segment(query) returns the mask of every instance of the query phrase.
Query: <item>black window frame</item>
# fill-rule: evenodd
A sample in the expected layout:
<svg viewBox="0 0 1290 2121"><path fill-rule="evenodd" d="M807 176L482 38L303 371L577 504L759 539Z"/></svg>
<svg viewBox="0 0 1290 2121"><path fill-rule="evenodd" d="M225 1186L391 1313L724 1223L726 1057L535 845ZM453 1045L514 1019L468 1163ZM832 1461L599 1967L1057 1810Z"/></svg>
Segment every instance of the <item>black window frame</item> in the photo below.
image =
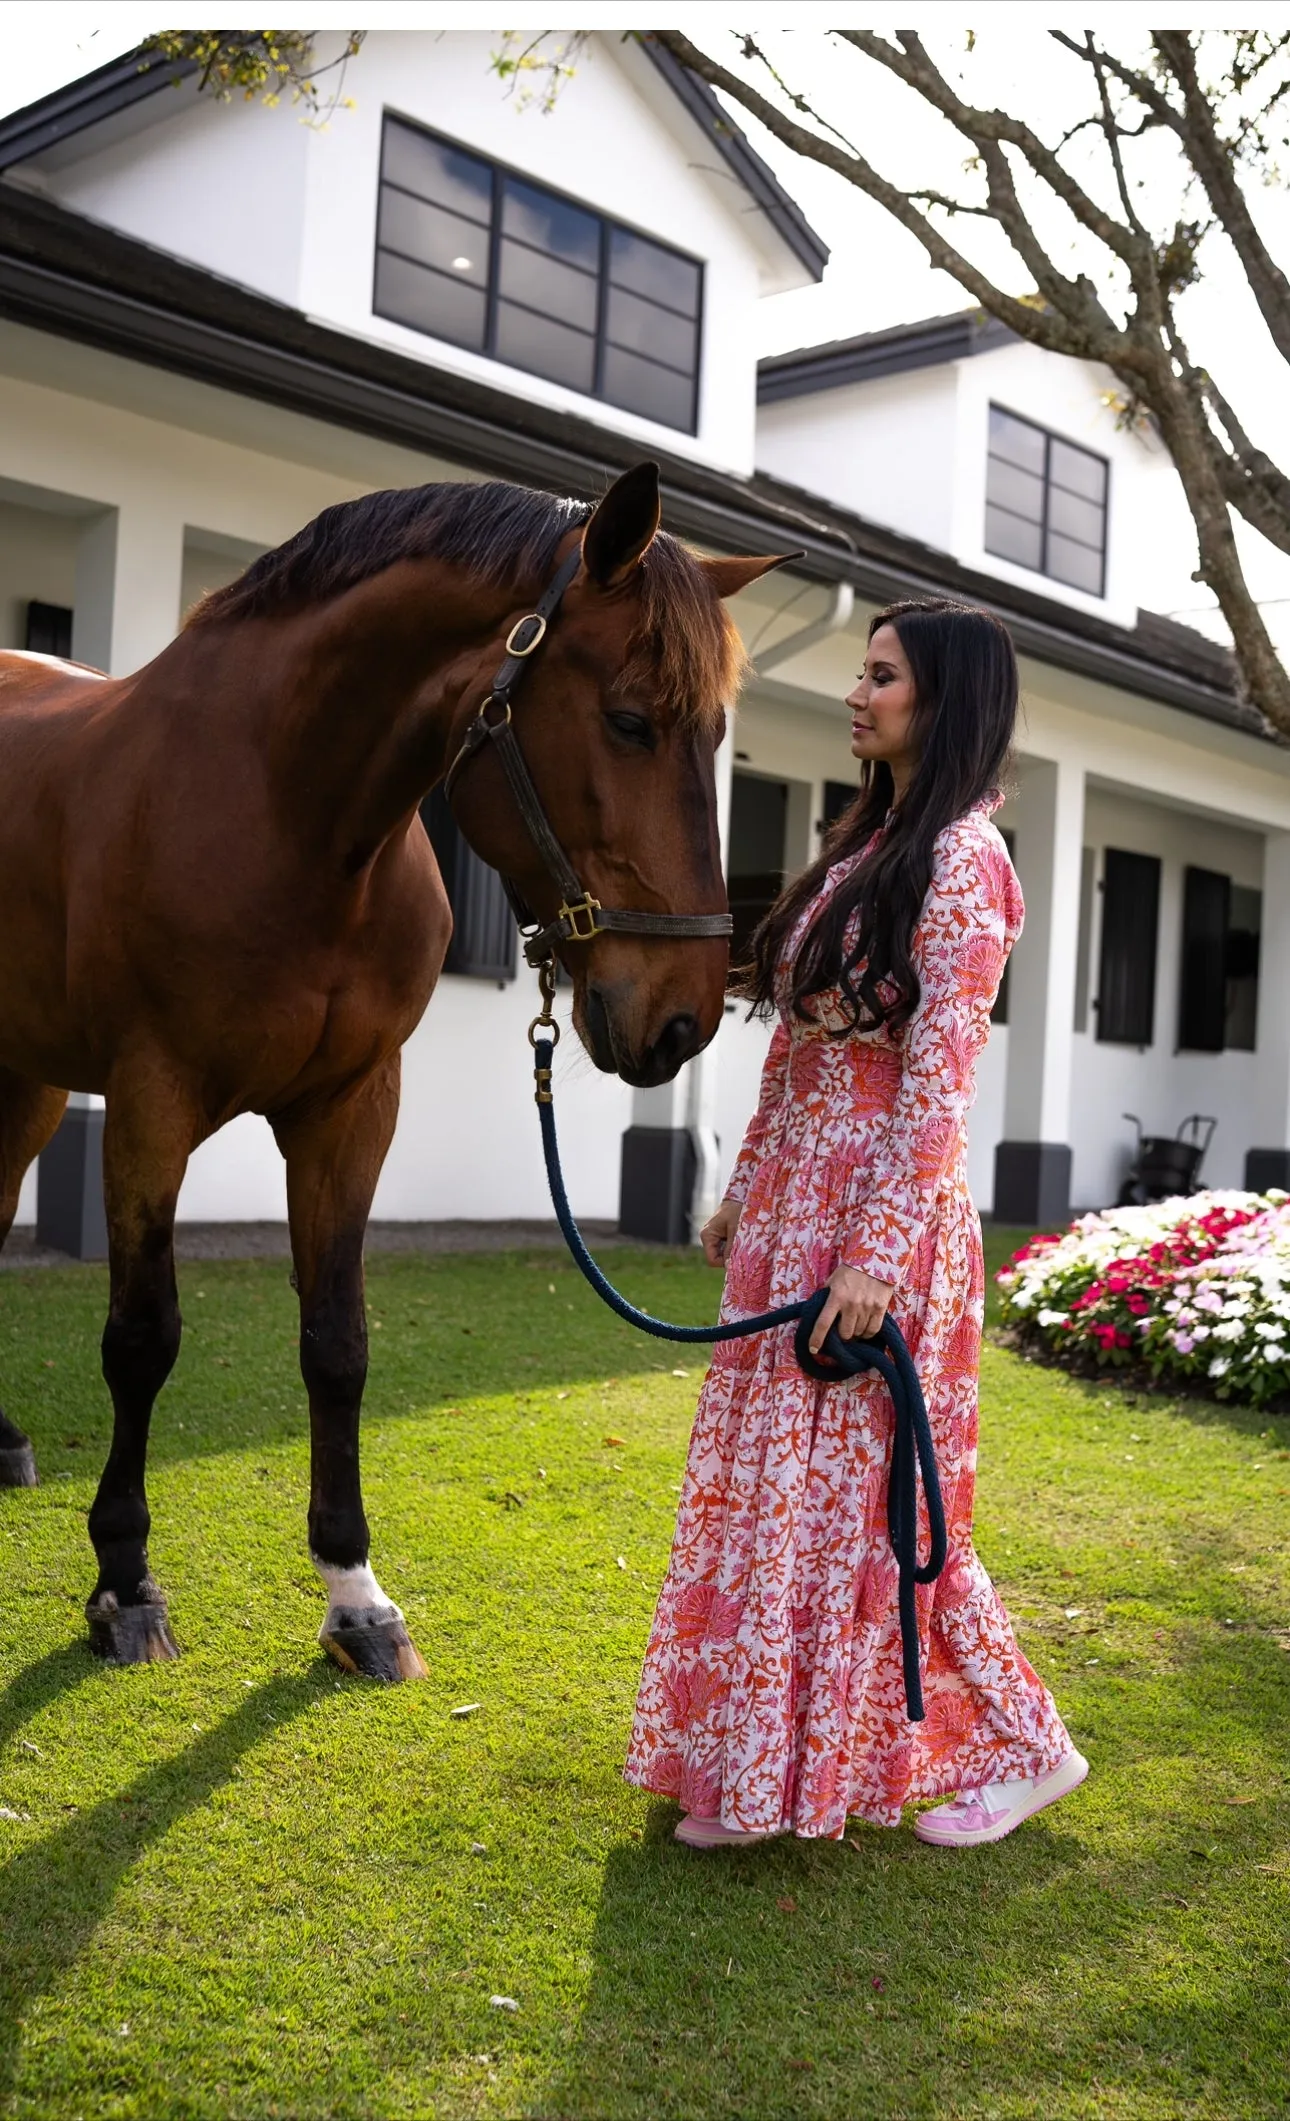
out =
<svg viewBox="0 0 1290 2121"><path fill-rule="evenodd" d="M373 314L425 337L437 338L525 372L673 432L697 435L704 352L706 305L706 261L649 232L601 211L581 199L419 121L387 108L383 110L374 239L371 300ZM381 205L387 185L409 197L419 197L385 177L386 144L391 126L400 126L488 169L491 183L482 344L474 347L409 322L378 303L379 268L382 255L402 258L423 271L437 271L423 259L381 243ZM503 303L541 318L546 315L506 293L500 281L505 186L508 178L573 210L599 224L595 324L589 335L593 342L593 385L589 390L497 351L499 311ZM603 388L607 352L618 344L607 337L610 294L614 286L672 316L684 313L611 279L610 254L615 231L649 245L694 269L697 277L694 356L688 420L676 423L622 404ZM652 355L639 355L631 347L618 349L678 377L686 372ZM507 241L532 249L522 238L507 235Z"/></svg>
<svg viewBox="0 0 1290 2121"><path fill-rule="evenodd" d="M1102 907L1097 1001L1097 1042L1129 1045L1145 1050L1154 1045L1156 984L1158 967L1162 863L1158 856L1108 847L1103 850Z"/></svg>
<svg viewBox="0 0 1290 2121"><path fill-rule="evenodd" d="M1109 538L1111 460L999 402L990 400L987 415L1000 414L1044 438L1041 511L1038 524L990 496L990 466L996 462L1016 469L1011 460L996 454L988 427L985 505L983 547L990 556L1101 601L1105 601ZM1052 475L1052 447L1054 443L1089 459L1103 468L1100 547L1091 546L1065 532L1054 533L1092 553L1096 550L1099 560L1098 589L1092 592L1081 583L1073 583L1050 566L1051 496L1055 482ZM1034 567L990 546L989 512L992 508L1040 530L1040 566ZM1086 501L1089 496L1075 495Z"/></svg>
<svg viewBox="0 0 1290 2121"><path fill-rule="evenodd" d="M30 652L47 654L67 659L72 654L73 612L71 608L32 599L27 601L24 626L24 647Z"/></svg>

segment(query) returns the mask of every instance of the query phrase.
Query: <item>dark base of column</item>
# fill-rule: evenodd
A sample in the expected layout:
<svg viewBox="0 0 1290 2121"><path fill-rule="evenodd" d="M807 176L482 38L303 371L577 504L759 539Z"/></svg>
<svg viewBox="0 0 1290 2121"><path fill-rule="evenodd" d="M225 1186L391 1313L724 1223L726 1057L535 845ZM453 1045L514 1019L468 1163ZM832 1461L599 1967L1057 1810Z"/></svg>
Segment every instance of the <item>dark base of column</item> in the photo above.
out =
<svg viewBox="0 0 1290 2121"><path fill-rule="evenodd" d="M1246 1151L1244 1171L1244 1183L1247 1190L1263 1193L1273 1189L1290 1191L1290 1148L1252 1148Z"/></svg>
<svg viewBox="0 0 1290 2121"><path fill-rule="evenodd" d="M619 1222L622 1234L672 1244L686 1244L690 1238L690 1210L696 1173L696 1155L688 1129L630 1127L623 1136Z"/></svg>
<svg viewBox="0 0 1290 2121"><path fill-rule="evenodd" d="M1055 1143L1003 1141L995 1147L995 1187L992 1219L997 1222L1039 1226L1049 1228L1069 1222L1072 1155L1069 1145Z"/></svg>
<svg viewBox="0 0 1290 2121"><path fill-rule="evenodd" d="M104 1259L109 1255L102 1180L102 1141L105 1114L102 1109L74 1108L66 1112L60 1126L38 1160L37 1197L37 1241L81 1259Z"/></svg>

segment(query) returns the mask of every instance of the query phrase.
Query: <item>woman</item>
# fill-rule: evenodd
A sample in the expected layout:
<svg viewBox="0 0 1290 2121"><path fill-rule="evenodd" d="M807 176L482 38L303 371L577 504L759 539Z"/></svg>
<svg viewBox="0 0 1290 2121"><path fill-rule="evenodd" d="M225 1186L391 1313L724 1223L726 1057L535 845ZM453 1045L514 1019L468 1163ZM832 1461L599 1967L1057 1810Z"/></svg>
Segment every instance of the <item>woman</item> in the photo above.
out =
<svg viewBox="0 0 1290 2121"><path fill-rule="evenodd" d="M1016 661L1007 631L987 612L940 601L894 605L872 621L865 668L848 700L861 791L813 865L778 900L757 931L744 991L758 1010L778 1013L760 1096L723 1204L701 1234L708 1261L726 1268L725 1316L744 1315L830 1287L811 1342L817 1349L835 1319L844 1337L875 1335L889 1306L909 1343L928 1402L950 1544L942 1576L917 1592L926 1720L905 1716L894 1560L885 1528L891 1413L884 1387L870 1376L822 1387L798 1369L790 1328L720 1345L700 1396L670 1562L646 1656L625 1774L641 1787L680 1798L679 1840L705 1848L785 1833L840 1838L849 1814L894 1826L908 1801L951 1798L914 1822L921 1839L955 1847L995 1840L1081 1783L1088 1769L1022 1651L971 1542L984 1277L979 1223L966 1186L964 1124L1004 962L1022 924L1022 894L991 816L1011 744L1017 704Z"/></svg>

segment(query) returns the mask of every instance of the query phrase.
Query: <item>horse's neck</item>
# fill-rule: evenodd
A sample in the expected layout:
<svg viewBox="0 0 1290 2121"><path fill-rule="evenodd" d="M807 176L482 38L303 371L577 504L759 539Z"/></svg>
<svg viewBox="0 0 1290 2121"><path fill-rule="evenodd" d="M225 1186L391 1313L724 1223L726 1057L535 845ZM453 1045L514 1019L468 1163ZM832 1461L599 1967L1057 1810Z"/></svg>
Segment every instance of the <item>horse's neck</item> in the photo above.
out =
<svg viewBox="0 0 1290 2121"><path fill-rule="evenodd" d="M324 606L286 620L277 671L265 671L272 697L270 718L273 777L288 796L295 823L318 846L341 847L351 867L370 856L443 774L478 692L482 696L502 621L516 603L516 593L475 584L459 570L425 561L401 563Z"/></svg>

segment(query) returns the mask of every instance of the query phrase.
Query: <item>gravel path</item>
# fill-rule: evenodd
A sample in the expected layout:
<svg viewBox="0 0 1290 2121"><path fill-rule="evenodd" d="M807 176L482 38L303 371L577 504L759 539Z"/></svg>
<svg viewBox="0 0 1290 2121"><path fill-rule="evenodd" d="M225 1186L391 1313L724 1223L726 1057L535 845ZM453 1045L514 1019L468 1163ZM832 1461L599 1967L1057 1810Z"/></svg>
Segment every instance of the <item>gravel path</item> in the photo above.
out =
<svg viewBox="0 0 1290 2121"><path fill-rule="evenodd" d="M555 1221L514 1221L371 1222L365 1243L369 1255L384 1253L420 1254L473 1253L564 1247ZM176 1226L175 1254L179 1261L290 1258L286 1224L268 1223L181 1223ZM38 1245L31 1225L14 1230L0 1255L0 1270L75 1264L63 1253ZM644 1241L623 1237L612 1222L590 1220L581 1225L593 1248L611 1248Z"/></svg>

